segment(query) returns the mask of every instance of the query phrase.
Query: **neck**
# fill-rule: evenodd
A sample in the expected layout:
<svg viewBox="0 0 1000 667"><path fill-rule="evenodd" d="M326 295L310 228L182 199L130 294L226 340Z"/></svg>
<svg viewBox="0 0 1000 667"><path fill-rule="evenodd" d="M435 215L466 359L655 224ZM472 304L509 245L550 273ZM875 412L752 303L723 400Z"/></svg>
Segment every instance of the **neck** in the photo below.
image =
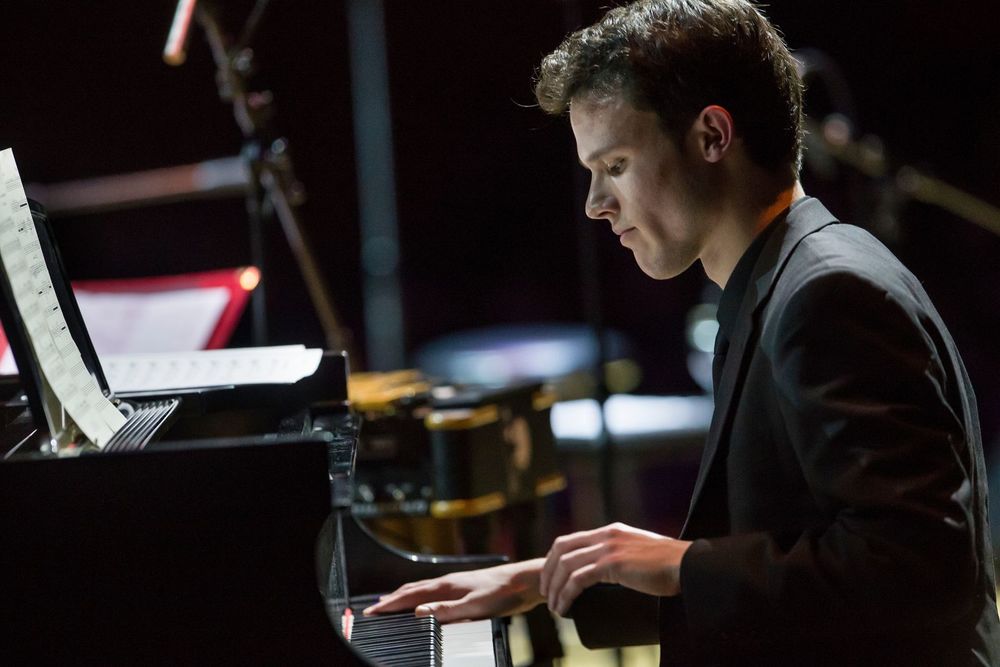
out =
<svg viewBox="0 0 1000 667"><path fill-rule="evenodd" d="M754 226L753 237L755 237L795 201L805 196L805 193L799 181L796 180L791 186L781 191L769 205L758 215L756 225Z"/></svg>
<svg viewBox="0 0 1000 667"><path fill-rule="evenodd" d="M744 192L747 196L738 200L729 209L728 213L716 228L716 243L712 243L712 252L706 254L701 259L708 278L724 289L737 263L756 237L779 215L795 201L805 196L805 192L797 179L790 184L775 190L774 186L757 188L762 183L750 183ZM761 192L770 194L760 196Z"/></svg>

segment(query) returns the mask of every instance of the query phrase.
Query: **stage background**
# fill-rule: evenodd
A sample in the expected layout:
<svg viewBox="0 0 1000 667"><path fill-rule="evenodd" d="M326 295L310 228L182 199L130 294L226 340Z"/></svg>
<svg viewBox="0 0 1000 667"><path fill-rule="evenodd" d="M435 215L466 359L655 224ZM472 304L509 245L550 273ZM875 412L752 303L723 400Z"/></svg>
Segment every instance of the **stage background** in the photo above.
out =
<svg viewBox="0 0 1000 667"><path fill-rule="evenodd" d="M541 0L385 0L397 186L406 349L410 354L441 335L494 324L533 322L582 322L586 319L579 255L582 201L575 184L580 176L567 121L547 117L532 107L532 76L538 62L569 30L598 17L605 2ZM229 108L218 99L210 54L201 32L194 30L187 64L169 68L159 58L175 5L171 0L72 2L8 0L0 11L0 147L13 146L25 182L49 183L186 163L238 154L241 140ZM857 104L859 132L878 136L894 159L917 166L993 203L1000 204L1000 51L996 46L997 4L986 0L951 3L907 0L819 2L771 1L767 10L794 48L820 48L842 69ZM364 354L356 184L345 7L342 2L273 2L256 44L259 71L252 84L275 92L277 129L290 143L296 170L309 196L302 215L338 308ZM895 220L876 229L923 281L955 335L978 391L987 440L994 443L1000 421L1000 299L1000 239L940 209L904 201L887 207L885 186L843 171L833 181L820 180L807 168L806 185L842 217L868 225L878 211L892 210ZM250 257L242 200L187 203L57 220L57 230L74 279L157 274L244 264ZM686 369L685 317L712 290L698 267L673 281L655 282L643 276L603 223L595 236L605 321L630 339L643 372L642 393L698 392ZM279 227L272 224L267 234L271 342L322 345L322 333ZM251 1L218 1L225 27L235 31L252 5ZM820 94L808 111L824 116L832 105ZM233 343L249 344L249 325L242 324Z"/></svg>

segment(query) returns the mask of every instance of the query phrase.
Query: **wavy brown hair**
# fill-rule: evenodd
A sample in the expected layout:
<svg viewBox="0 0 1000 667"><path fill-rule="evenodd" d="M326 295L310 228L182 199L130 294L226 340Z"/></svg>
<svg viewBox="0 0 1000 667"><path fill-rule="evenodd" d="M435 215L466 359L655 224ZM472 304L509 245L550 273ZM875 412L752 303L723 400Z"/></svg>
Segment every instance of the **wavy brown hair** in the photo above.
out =
<svg viewBox="0 0 1000 667"><path fill-rule="evenodd" d="M701 110L714 103L727 109L734 118L737 136L742 138L749 154L757 164L774 171L791 164L796 175L800 167L803 130L802 106L803 86L795 62L777 29L748 0L643 0L609 10L600 22L572 34L542 62L535 90L541 109L556 116L566 112L574 98L588 96L600 101L622 94L637 108L657 112L665 132L679 143Z"/></svg>

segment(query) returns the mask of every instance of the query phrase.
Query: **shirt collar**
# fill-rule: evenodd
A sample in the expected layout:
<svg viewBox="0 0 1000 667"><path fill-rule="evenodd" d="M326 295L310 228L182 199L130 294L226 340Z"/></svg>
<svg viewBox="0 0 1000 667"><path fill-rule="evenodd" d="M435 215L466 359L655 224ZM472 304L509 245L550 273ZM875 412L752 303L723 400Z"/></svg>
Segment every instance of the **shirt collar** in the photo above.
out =
<svg viewBox="0 0 1000 667"><path fill-rule="evenodd" d="M718 304L717 319L720 327L715 346L718 350L720 344L726 344L732 334L740 307L746 294L754 267L764 247L769 236L778 225L798 203L807 198L800 198L768 224L753 240L736 265L723 291Z"/></svg>

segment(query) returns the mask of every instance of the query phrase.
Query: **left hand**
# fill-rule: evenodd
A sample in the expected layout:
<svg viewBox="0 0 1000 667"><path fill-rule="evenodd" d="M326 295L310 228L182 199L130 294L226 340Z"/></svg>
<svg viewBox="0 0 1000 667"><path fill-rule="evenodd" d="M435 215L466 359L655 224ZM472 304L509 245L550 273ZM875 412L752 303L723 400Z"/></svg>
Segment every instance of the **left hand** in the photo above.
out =
<svg viewBox="0 0 1000 667"><path fill-rule="evenodd" d="M645 593L658 596L673 596L680 592L680 562L691 542L674 539L619 523L615 523L598 529L579 532L557 538L547 554L540 580L540 593L546 597L549 609L564 616L574 600L586 588L600 582L618 584Z"/></svg>
<svg viewBox="0 0 1000 667"><path fill-rule="evenodd" d="M543 563L541 557L532 560L505 564L489 568L451 573L437 578L409 583L384 596L375 604L364 610L364 616L415 609L415 616L433 615L442 623L464 620L506 616L530 610L545 600L538 592L538 579Z"/></svg>

